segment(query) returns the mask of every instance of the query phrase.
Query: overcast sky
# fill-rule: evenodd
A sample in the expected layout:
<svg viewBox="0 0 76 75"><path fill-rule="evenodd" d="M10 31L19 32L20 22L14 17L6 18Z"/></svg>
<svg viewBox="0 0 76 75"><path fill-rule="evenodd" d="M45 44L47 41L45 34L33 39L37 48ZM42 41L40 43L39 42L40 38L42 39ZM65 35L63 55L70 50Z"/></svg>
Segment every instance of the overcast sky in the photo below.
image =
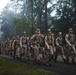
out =
<svg viewBox="0 0 76 75"><path fill-rule="evenodd" d="M6 4L11 0L0 0L0 10L1 12L4 7L5 5L6 7Z"/></svg>

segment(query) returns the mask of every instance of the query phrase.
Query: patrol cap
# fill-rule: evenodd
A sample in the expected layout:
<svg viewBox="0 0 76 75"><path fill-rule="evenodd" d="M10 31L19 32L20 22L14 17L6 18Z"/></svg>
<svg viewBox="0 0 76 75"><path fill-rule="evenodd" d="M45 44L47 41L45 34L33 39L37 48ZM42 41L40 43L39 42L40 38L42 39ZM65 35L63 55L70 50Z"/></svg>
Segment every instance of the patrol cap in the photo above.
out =
<svg viewBox="0 0 76 75"><path fill-rule="evenodd" d="M34 32L37 33L37 31Z"/></svg>
<svg viewBox="0 0 76 75"><path fill-rule="evenodd" d="M16 38L19 38L19 35L17 35Z"/></svg>
<svg viewBox="0 0 76 75"><path fill-rule="evenodd" d="M69 28L69 31L74 30L71 28Z"/></svg>
<svg viewBox="0 0 76 75"><path fill-rule="evenodd" d="M37 31L40 31L40 29L37 29Z"/></svg>
<svg viewBox="0 0 76 75"><path fill-rule="evenodd" d="M50 29L46 30L49 32L52 30Z"/></svg>
<svg viewBox="0 0 76 75"><path fill-rule="evenodd" d="M59 35L62 35L62 32L59 32Z"/></svg>
<svg viewBox="0 0 76 75"><path fill-rule="evenodd" d="M52 36L54 36L54 33L52 33Z"/></svg>
<svg viewBox="0 0 76 75"><path fill-rule="evenodd" d="M7 40L10 40L10 38L7 38Z"/></svg>
<svg viewBox="0 0 76 75"><path fill-rule="evenodd" d="M12 38L15 39L15 37Z"/></svg>
<svg viewBox="0 0 76 75"><path fill-rule="evenodd" d="M23 34L26 34L26 31L24 31Z"/></svg>

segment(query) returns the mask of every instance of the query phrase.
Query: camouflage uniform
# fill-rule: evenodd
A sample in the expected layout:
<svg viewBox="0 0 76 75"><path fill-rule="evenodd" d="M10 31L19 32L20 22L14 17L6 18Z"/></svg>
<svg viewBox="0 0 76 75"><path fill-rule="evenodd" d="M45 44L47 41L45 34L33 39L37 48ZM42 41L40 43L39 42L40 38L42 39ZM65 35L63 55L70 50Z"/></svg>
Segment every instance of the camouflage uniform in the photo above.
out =
<svg viewBox="0 0 76 75"><path fill-rule="evenodd" d="M52 35L54 41L53 52L53 60L55 58L56 50L55 38L55 36L53 32Z"/></svg>
<svg viewBox="0 0 76 75"><path fill-rule="evenodd" d="M48 32L46 36L45 35L45 40L46 52L46 61L47 65L48 65L52 64L50 62L53 57L54 51L53 53L54 41L54 37L53 39L51 29L48 29Z"/></svg>
<svg viewBox="0 0 76 75"><path fill-rule="evenodd" d="M56 51L55 60L56 60L59 54L60 54L64 61L65 61L66 58L64 54L63 43L63 41L62 32L59 32L59 34L57 38L56 39Z"/></svg>
<svg viewBox="0 0 76 75"><path fill-rule="evenodd" d="M13 39L11 41L11 57L15 57L14 52L14 43L15 37L13 37Z"/></svg>
<svg viewBox="0 0 76 75"><path fill-rule="evenodd" d="M2 41L0 39L0 55L2 53L1 49L2 45Z"/></svg>
<svg viewBox="0 0 76 75"><path fill-rule="evenodd" d="M10 55L11 51L11 42L9 38L5 41L5 54Z"/></svg>
<svg viewBox="0 0 76 75"><path fill-rule="evenodd" d="M76 53L74 42L75 44L75 34L74 36L72 28L69 28L69 30L68 34L66 34L65 38L67 49L68 47L66 55L67 63L69 60L70 55L71 55L72 61L73 64L75 61L74 62Z"/></svg>
<svg viewBox="0 0 76 75"><path fill-rule="evenodd" d="M5 54L5 45L3 41L2 40L1 47L1 53L4 54Z"/></svg>
<svg viewBox="0 0 76 75"><path fill-rule="evenodd" d="M19 58L20 53L19 55L20 51L20 40L18 35L13 41L12 44L12 48L14 52L13 58L14 57L15 58Z"/></svg>
<svg viewBox="0 0 76 75"><path fill-rule="evenodd" d="M34 55L34 57L35 61L39 61L40 59L39 53L40 45L43 43L43 39L44 37L40 32L39 28L36 33L37 34L34 34L31 38L31 39L33 43Z"/></svg>
<svg viewBox="0 0 76 75"><path fill-rule="evenodd" d="M29 45L28 40L28 36L27 38L26 33L25 31L20 39L20 48L21 46L20 54L20 58L22 61L22 57L25 62L28 58L28 43Z"/></svg>

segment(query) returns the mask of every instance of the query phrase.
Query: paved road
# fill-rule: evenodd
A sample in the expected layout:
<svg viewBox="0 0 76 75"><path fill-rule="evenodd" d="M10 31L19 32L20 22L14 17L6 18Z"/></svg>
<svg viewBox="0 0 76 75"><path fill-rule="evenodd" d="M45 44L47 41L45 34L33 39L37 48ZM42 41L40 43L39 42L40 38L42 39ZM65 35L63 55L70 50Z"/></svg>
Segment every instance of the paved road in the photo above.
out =
<svg viewBox="0 0 76 75"><path fill-rule="evenodd" d="M26 64L27 64L38 67L39 68L43 69L57 73L61 75L76 75L76 65L69 64L71 65L64 64L61 58L62 57L58 57L58 61L60 62L52 62L52 66L47 66L45 65L45 61L41 61L41 64L40 65L36 63L32 60L26 61L28 62L22 62ZM4 55L0 55L2 56L13 60L11 57ZM71 61L71 60L70 59L70 61Z"/></svg>

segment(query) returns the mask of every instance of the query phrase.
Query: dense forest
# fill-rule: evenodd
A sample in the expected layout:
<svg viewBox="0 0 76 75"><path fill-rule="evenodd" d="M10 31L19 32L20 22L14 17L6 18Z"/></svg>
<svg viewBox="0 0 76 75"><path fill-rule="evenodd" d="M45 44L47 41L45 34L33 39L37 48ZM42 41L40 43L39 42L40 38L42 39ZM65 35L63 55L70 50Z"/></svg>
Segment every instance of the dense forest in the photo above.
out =
<svg viewBox="0 0 76 75"><path fill-rule="evenodd" d="M12 38L12 37L17 35L21 35L23 31L26 31L29 36L31 36L34 32L36 28L40 28L42 33L42 34L46 34L48 28L51 28L52 30L55 34L59 32L59 31L63 31L61 32L66 33L68 28L71 27L73 28L75 35L76 33L76 20L75 22L76 16L76 0L10 0L10 1L4 8L1 14L0 13L1 30L3 33L3 35L2 35L5 40L7 37Z"/></svg>

